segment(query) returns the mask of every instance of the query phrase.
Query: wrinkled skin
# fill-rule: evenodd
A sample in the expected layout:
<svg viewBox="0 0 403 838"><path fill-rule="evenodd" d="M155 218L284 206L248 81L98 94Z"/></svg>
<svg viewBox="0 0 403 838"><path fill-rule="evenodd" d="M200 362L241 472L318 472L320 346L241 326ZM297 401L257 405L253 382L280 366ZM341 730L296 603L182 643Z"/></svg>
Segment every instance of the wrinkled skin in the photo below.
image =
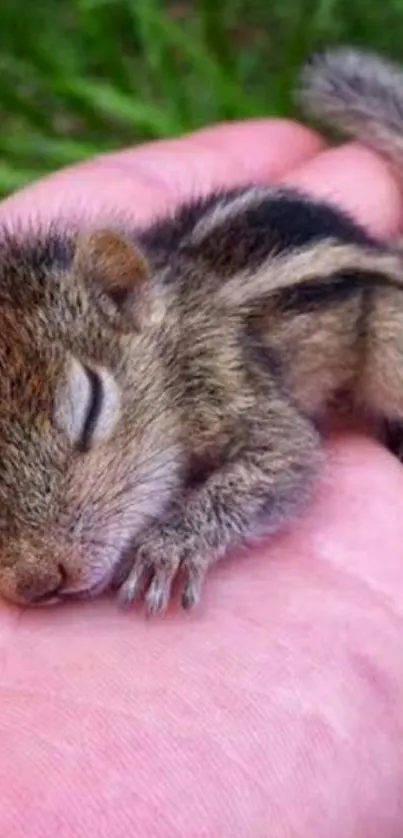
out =
<svg viewBox="0 0 403 838"><path fill-rule="evenodd" d="M201 609L187 616L174 604L164 619L146 622L141 611L123 614L111 600L33 611L1 606L0 824L3 838L98 835L119 838L135 833L143 838L219 836L223 838L379 838L396 838L403 833L403 517L403 469L393 457L363 433L338 432L328 443L328 467L310 513L285 534L247 556L220 564L210 575ZM265 121L209 129L183 140L152 145L112 155L51 177L3 203L0 214L18 224L39 213L43 219L62 213L73 216L78 206L92 218L119 211L134 221L151 218L157 209L193 192L258 178L266 182L281 180L308 188L316 195L331 195L379 236L395 237L403 223L402 202L396 185L381 161L355 144L325 151L321 139L300 126L284 122Z"/></svg>

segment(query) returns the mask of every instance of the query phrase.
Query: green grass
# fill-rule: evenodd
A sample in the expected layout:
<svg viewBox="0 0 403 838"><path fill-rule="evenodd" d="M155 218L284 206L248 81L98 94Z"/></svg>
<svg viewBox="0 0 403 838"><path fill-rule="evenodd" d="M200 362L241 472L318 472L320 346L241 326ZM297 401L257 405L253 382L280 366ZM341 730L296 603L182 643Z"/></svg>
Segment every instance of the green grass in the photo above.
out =
<svg viewBox="0 0 403 838"><path fill-rule="evenodd" d="M290 90L296 71L306 55L318 47L337 42L348 42L381 50L403 61L403 0L192 0L35 0L3 0L0 10L0 195L4 195L44 173L103 151L150 139L172 136L219 120L266 115L293 115Z"/></svg>

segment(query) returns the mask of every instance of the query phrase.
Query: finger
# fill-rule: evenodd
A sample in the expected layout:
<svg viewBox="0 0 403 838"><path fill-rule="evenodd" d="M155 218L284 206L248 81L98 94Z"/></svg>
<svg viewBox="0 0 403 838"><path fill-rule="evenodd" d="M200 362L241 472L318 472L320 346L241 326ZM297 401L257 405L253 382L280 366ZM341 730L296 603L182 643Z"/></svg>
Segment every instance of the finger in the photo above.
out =
<svg viewBox="0 0 403 838"><path fill-rule="evenodd" d="M304 189L314 196L331 201L351 214L375 235L384 238L393 238L402 226L403 218L402 196L396 180L384 161L378 156L356 143L349 143L339 147L322 151L301 166L286 174L282 181L288 184Z"/></svg>
<svg viewBox="0 0 403 838"><path fill-rule="evenodd" d="M0 205L0 220L21 225L49 221L55 218L72 219L79 217L105 220L123 216L132 222L145 221L184 198L208 192L213 188L231 186L257 180L267 182L277 179L287 171L314 156L324 144L319 136L298 124L280 120L260 120L219 126L203 130L181 139L148 144L118 153L107 154L86 163L66 169L39 181L9 198Z"/></svg>

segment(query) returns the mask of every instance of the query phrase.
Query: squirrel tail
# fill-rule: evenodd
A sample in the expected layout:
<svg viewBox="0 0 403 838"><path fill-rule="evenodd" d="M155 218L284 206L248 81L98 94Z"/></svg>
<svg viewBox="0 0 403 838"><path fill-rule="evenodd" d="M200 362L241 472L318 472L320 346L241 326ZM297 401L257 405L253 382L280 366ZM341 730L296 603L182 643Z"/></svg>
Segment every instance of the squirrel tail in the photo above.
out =
<svg viewBox="0 0 403 838"><path fill-rule="evenodd" d="M347 48L334 48L312 57L302 69L299 86L296 92L298 100L306 113L346 135L362 142L380 154L403 174L403 70L389 61L369 52Z"/></svg>

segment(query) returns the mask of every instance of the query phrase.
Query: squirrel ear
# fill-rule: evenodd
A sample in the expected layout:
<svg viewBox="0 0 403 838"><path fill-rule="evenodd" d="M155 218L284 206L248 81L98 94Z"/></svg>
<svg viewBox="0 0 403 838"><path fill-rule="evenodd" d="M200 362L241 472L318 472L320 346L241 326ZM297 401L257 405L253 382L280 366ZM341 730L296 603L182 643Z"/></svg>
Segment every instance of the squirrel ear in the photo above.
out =
<svg viewBox="0 0 403 838"><path fill-rule="evenodd" d="M140 327L146 322L150 303L149 284L149 269L146 259L137 247L118 233L108 230L100 230L79 235L77 242L73 263L73 270L83 278L100 311L114 326L122 331L132 331Z"/></svg>

